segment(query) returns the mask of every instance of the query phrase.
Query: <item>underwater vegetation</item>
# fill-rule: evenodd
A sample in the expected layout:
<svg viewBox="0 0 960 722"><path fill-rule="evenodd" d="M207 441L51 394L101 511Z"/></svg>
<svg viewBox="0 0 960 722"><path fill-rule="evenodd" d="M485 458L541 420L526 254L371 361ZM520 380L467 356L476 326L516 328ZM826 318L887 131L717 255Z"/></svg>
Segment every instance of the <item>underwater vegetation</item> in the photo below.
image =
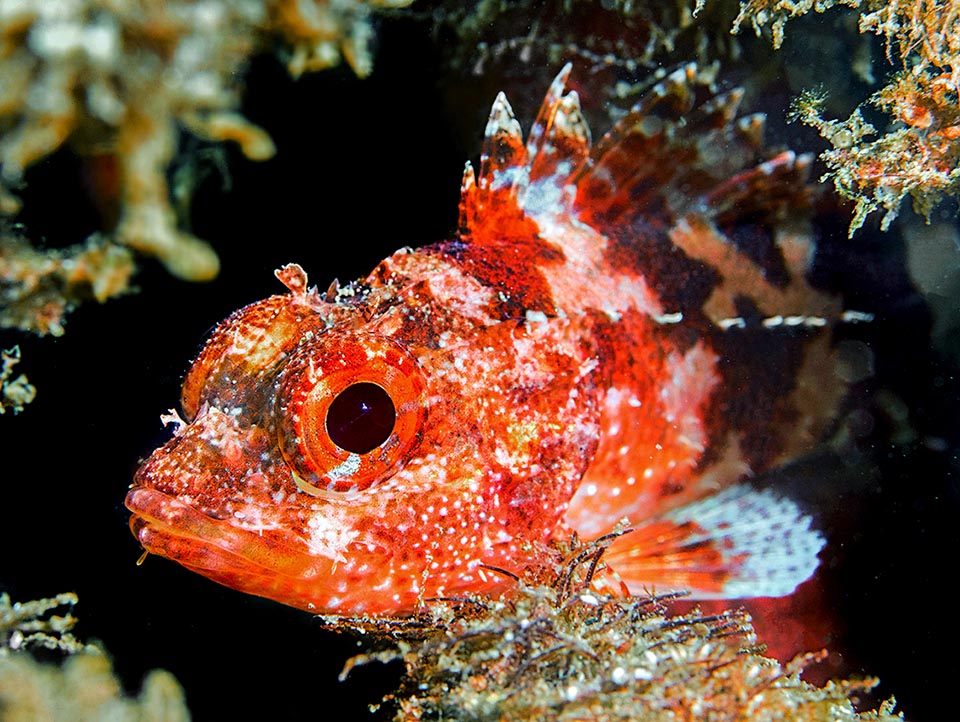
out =
<svg viewBox="0 0 960 722"><path fill-rule="evenodd" d="M932 208L944 198L955 196L960 186L960 4L953 0L804 0L797 3L780 0L751 0L743 3L734 24L734 33L747 23L759 34L769 27L775 48L780 48L788 20L812 11L821 13L838 6L859 9L859 31L884 38L887 60L902 67L868 102L889 116L889 126L879 130L865 120L859 107L845 120L825 120L822 115L825 91L807 90L796 100L795 116L818 131L833 147L820 155L828 169L823 179L831 179L838 194L856 204L848 232L852 235L870 213L882 211L881 229L886 231L897 216L903 199L910 196L915 210L929 220Z"/></svg>
<svg viewBox="0 0 960 722"><path fill-rule="evenodd" d="M387 650L353 657L340 675L345 679L357 665L402 660L406 672L399 689L383 699L394 720L542 720L546 722L569 720L664 722L677 719L830 722L840 719L887 722L903 719L893 712L894 700L884 702L877 711L857 713L853 701L878 682L874 679L834 682L818 687L799 679L803 669L826 653L802 654L785 665L763 655L745 611L728 611L715 615L670 613L669 604L677 595L615 598L592 592L588 584L611 537L586 545L573 540L557 559L555 567L534 571L508 598L466 600L454 615L437 610L431 621L435 631L420 639L400 641ZM382 621L358 622L366 634L391 631ZM393 634L423 631L423 619L417 626L399 622Z"/></svg>
<svg viewBox="0 0 960 722"><path fill-rule="evenodd" d="M382 711L392 713L394 720L574 720L655 722L682 719L832 722L838 719L889 722L899 719L892 699L871 712L857 712L853 702L878 682L872 678L814 686L799 679L805 666L822 658L824 653L803 654L785 665L763 655L746 612L671 615L668 603L677 595L615 598L593 593L588 586L608 538L584 546L573 539L554 566L531 571L512 593L497 600L481 598L429 604L423 613L408 618L322 619L332 629L358 631L385 649L349 658L339 678L346 679L357 666L402 660L406 671L399 688L382 700ZM191 719L181 687L170 673L155 669L148 674L137 697L126 696L106 654L96 645L83 644L73 636L75 594L61 594L54 598L11 604L9 596L0 594L0 718L6 722L40 722L73 719L95 722L179 722ZM39 648L64 653L61 663L38 661L30 652Z"/></svg>

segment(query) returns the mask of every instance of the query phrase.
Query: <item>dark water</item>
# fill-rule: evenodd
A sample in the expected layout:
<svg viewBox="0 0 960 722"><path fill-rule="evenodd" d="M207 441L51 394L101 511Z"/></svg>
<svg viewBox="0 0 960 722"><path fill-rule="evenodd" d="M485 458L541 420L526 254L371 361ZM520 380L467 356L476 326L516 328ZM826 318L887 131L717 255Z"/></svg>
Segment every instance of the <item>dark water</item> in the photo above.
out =
<svg viewBox="0 0 960 722"><path fill-rule="evenodd" d="M20 368L39 389L38 398L22 415L0 417L3 455L0 587L20 601L72 590L80 595L78 635L109 648L126 685L135 690L147 669L165 667L181 681L196 719L317 719L334 704L344 719L364 719L366 707L391 689L397 669L364 668L340 684L336 675L357 646L352 639L321 631L309 614L232 592L156 557L137 567L140 548L129 532L122 498L140 459L169 437L157 417L177 402L182 374L213 324L240 306L282 290L271 272L284 263L298 261L318 285L359 276L396 248L447 238L454 228L462 161L476 156L490 95L440 83L442 62L425 35L411 44L403 32L386 30L373 77L359 82L345 68L293 81L271 58L254 63L245 111L275 138L279 153L274 161L255 165L228 149L229 189L215 172L200 186L193 203L193 232L215 244L224 265L219 279L203 286L178 282L148 261L135 281L143 291L101 306L86 305L70 317L64 338L39 340L4 332L1 346L19 343L25 360ZM905 251L897 234L879 235L873 225L845 245L842 216L827 210L821 219L829 239L817 266L824 283L847 288L849 307L877 311L879 320L859 334L874 352L876 375L857 391L861 437L846 457L799 471L792 483L821 506L818 515L829 538L823 584L837 628L828 643L846 673L878 675L883 681L880 696L894 694L910 720L933 720L947 709L950 684L960 670L954 650L959 641L951 594L960 546L960 441L956 365L930 341L931 312L904 275ZM75 188L72 162L60 155L38 166L28 178L37 188L55 190L28 220L31 235L59 243L79 241L94 221ZM802 131L780 127L780 134L813 143ZM758 101L785 104L788 91Z"/></svg>

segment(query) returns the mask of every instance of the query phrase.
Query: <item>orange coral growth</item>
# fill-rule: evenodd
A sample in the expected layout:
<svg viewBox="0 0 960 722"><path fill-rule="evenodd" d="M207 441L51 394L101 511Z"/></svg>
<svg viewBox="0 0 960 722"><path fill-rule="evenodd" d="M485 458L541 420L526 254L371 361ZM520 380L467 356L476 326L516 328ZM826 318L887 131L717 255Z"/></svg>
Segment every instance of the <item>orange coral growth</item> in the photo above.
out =
<svg viewBox="0 0 960 722"><path fill-rule="evenodd" d="M854 200L855 208L850 227L851 234L860 227L869 213L882 208L885 212L880 225L885 231L897 215L903 198L910 195L917 211L926 216L938 201L960 190L960 143L960 109L955 92L938 91L935 85L945 83L946 74L935 75L930 71L912 72L904 71L896 76L892 83L874 96L872 102L895 118L899 126L872 140L866 139L877 134L876 128L864 121L858 109L845 121L825 121L819 116L821 99L809 94L803 95L797 105L796 114L803 122L816 128L834 147L821 155L829 170L824 178L831 178L839 195Z"/></svg>

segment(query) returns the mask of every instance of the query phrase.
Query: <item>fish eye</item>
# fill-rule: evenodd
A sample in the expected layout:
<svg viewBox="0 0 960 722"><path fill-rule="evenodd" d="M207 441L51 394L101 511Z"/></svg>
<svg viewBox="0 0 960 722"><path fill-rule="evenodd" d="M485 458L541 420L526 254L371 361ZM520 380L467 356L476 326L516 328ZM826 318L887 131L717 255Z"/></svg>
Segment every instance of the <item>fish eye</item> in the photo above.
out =
<svg viewBox="0 0 960 722"><path fill-rule="evenodd" d="M341 333L331 330L305 340L290 357L277 377L273 421L278 447L291 472L291 480L301 492L317 496L365 490L387 479L399 470L420 441L425 414L424 377L418 362L405 347L390 338L370 333Z"/></svg>
<svg viewBox="0 0 960 722"><path fill-rule="evenodd" d="M396 408L388 393L378 384L367 382L361 382L350 385L335 397L328 408L326 418L326 430L330 438L338 447L357 454L365 454L382 445L392 434L396 419Z"/></svg>

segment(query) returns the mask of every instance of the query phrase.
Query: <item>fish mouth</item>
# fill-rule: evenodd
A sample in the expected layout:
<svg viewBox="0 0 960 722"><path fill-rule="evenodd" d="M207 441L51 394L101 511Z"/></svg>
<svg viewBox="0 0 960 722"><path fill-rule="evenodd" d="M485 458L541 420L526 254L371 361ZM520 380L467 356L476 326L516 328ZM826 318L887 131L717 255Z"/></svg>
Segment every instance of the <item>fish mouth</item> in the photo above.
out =
<svg viewBox="0 0 960 722"><path fill-rule="evenodd" d="M171 559L185 567L224 585L247 593L265 597L312 612L321 611L329 607L333 592L330 586L332 561L305 554L275 534L260 534L231 525L230 519L216 519L174 497L151 488L135 487L128 492L124 505L133 513L129 522L132 531L146 552Z"/></svg>

